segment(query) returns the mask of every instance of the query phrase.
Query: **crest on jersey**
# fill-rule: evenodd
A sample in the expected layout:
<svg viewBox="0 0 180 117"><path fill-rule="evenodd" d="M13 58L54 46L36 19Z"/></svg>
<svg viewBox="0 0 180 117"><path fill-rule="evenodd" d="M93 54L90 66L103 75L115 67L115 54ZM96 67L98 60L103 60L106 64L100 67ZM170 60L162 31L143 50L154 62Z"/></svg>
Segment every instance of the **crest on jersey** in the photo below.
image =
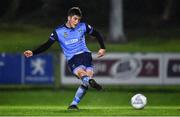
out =
<svg viewBox="0 0 180 117"><path fill-rule="evenodd" d="M77 30L81 33L82 31L82 29Z"/></svg>
<svg viewBox="0 0 180 117"><path fill-rule="evenodd" d="M64 32L63 36L66 38L68 36L67 32Z"/></svg>

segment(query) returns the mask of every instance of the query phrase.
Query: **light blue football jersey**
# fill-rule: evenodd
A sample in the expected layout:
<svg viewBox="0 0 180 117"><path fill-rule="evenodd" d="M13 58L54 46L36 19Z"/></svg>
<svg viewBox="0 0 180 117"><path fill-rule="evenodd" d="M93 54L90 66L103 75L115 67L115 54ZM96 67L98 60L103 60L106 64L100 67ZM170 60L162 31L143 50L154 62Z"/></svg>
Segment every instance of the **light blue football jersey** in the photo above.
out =
<svg viewBox="0 0 180 117"><path fill-rule="evenodd" d="M86 33L91 34L93 32L93 28L89 25L88 25L85 23L78 23L78 25L74 28L68 28L65 24L56 28L52 34L51 33L50 39L55 41L56 39L59 43L59 45L60 45L67 60L70 60L74 55L79 54L85 52L89 52L91 51L87 48L85 40L85 35Z"/></svg>

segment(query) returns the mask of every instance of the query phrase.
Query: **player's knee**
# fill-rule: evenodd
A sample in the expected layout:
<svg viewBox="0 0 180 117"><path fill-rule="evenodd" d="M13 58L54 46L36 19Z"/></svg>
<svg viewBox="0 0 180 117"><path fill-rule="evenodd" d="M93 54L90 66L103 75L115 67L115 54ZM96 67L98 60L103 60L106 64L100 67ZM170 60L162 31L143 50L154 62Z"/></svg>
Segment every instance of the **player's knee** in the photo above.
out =
<svg viewBox="0 0 180 117"><path fill-rule="evenodd" d="M91 79L92 78L94 73L92 72L94 71L88 71L87 73L87 77L88 75Z"/></svg>
<svg viewBox="0 0 180 117"><path fill-rule="evenodd" d="M76 75L80 78L84 77L82 76L87 76L87 73L85 71L81 70L82 71L78 71Z"/></svg>
<svg viewBox="0 0 180 117"><path fill-rule="evenodd" d="M87 73L87 76L91 78L93 77L93 73Z"/></svg>

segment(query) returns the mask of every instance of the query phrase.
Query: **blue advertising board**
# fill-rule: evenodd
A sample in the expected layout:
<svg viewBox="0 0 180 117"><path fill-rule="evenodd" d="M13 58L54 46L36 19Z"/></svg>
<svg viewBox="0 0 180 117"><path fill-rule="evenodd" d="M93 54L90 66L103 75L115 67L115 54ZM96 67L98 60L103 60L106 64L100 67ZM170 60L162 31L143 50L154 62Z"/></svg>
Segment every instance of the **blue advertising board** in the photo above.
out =
<svg viewBox="0 0 180 117"><path fill-rule="evenodd" d="M0 55L0 84L20 84L21 82L21 67L22 69L21 61L22 59L20 58L22 58L20 54L7 54L3 53L1 54Z"/></svg>
<svg viewBox="0 0 180 117"><path fill-rule="evenodd" d="M24 78L23 82L26 84L52 84L54 80L53 73L53 64L52 59L53 59L51 54L45 54L47 55L41 54L43 55L34 56L30 58L26 58L24 59L25 61L25 71Z"/></svg>
<svg viewBox="0 0 180 117"><path fill-rule="evenodd" d="M31 58L26 58L21 54L9 54L4 53L0 54L0 84L40 84L53 84L54 80L53 65L53 56L50 54L44 54L36 56L30 57Z"/></svg>

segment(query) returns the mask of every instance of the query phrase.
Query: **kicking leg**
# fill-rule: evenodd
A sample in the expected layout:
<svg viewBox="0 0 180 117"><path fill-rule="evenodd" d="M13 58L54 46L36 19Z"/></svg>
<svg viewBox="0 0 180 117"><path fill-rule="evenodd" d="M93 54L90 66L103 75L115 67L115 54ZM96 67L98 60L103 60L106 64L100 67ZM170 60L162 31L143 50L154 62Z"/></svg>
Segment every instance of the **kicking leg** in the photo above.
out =
<svg viewBox="0 0 180 117"><path fill-rule="evenodd" d="M92 79L94 73L92 69L86 69L87 77L88 75L91 79L90 78L89 83L91 87L96 89L97 90L101 90L102 88L102 86L97 83L94 79Z"/></svg>
<svg viewBox="0 0 180 117"><path fill-rule="evenodd" d="M93 78L92 80L93 72L92 70L87 70L85 71L84 69L80 69L76 72L78 77L81 78L82 81L84 85L88 87L89 85L93 88L94 88L99 91L100 90L102 89L102 86L97 83Z"/></svg>

